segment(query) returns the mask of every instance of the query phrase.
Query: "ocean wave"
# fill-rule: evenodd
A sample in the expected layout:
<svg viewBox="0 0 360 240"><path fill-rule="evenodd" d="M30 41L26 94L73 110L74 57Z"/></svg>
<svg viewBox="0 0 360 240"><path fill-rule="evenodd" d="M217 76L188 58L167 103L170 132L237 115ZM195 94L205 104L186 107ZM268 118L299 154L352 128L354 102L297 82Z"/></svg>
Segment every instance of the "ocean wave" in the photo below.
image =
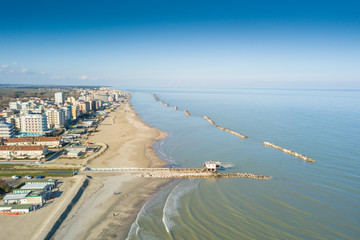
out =
<svg viewBox="0 0 360 240"><path fill-rule="evenodd" d="M171 182L167 188L160 192L152 198L147 201L142 208L138 214L134 222L131 227L127 237L126 240L128 240L132 239L136 236L137 237L139 237L139 233L141 229L141 221L146 218L149 218L151 221L151 216L149 216L149 210L154 208L155 207L160 203L164 203L168 197L168 196L173 189L181 182L176 180ZM150 234L145 233L141 233L145 235L146 235L146 239L150 239Z"/></svg>
<svg viewBox="0 0 360 240"><path fill-rule="evenodd" d="M167 232L170 233L171 229L175 226L175 222L170 219L181 214L179 212L180 205L180 201L183 196L197 188L201 180L199 179L189 179L191 180L184 181L179 184L171 191L166 200L163 210L163 215L162 220L164 225Z"/></svg>

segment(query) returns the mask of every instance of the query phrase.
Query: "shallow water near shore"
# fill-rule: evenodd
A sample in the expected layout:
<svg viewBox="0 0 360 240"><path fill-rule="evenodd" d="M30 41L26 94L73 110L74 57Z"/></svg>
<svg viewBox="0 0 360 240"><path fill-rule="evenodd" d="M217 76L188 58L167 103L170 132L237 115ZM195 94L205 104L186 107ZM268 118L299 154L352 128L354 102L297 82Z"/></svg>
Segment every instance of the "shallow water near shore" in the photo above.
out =
<svg viewBox="0 0 360 240"><path fill-rule="evenodd" d="M201 167L205 161L214 160L229 162L232 166L227 172L246 172L272 176L274 180L268 181L248 179L187 179L175 181L167 188L146 204L140 213L129 234L128 239L360 239L360 212L359 207L360 197L359 182L360 178L359 149L358 145L360 133L360 91L280 90L248 89L184 91L166 89L138 90L131 95L131 101L135 110L145 122L168 133L168 137L155 144L156 153L174 167ZM317 163L310 163L277 150L261 145L264 140L313 158ZM215 128L204 119L204 115L210 117L216 124L248 136L248 139L242 139ZM153 99L152 93L156 94L163 103L169 103L169 108ZM186 116L183 110L188 110L192 116ZM178 106L178 111L174 111L174 106Z"/></svg>

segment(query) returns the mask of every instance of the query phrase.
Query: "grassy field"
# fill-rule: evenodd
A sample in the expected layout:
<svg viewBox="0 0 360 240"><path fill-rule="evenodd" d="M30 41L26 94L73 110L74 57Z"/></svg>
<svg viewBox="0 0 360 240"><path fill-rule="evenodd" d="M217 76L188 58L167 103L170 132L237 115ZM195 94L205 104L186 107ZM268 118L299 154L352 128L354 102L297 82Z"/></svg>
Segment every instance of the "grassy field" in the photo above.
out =
<svg viewBox="0 0 360 240"><path fill-rule="evenodd" d="M53 168L51 167L47 167L47 168L36 166L30 165L4 164L0 164L0 177L10 177L14 175L21 176L23 177L27 175L35 177L35 176L56 177L70 177L73 175L75 171L79 170L80 167L73 167L61 168L54 166Z"/></svg>

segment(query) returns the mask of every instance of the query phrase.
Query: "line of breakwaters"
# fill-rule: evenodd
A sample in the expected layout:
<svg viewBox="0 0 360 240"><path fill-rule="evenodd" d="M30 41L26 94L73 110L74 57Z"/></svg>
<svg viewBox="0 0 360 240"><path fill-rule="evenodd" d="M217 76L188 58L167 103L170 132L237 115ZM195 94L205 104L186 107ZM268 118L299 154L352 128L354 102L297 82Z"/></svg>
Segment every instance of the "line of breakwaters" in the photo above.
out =
<svg viewBox="0 0 360 240"><path fill-rule="evenodd" d="M238 137L246 139L247 137L248 139L248 137L239 133L228 129L221 126L216 125L215 126L215 122L208 117L207 116L203 116L203 118L207 120L210 124L214 125L214 127L218 128L219 129L229 133Z"/></svg>
<svg viewBox="0 0 360 240"><path fill-rule="evenodd" d="M286 153L294 156L309 162L315 162L315 160L311 158L301 154L293 151L276 145L268 142L263 142L263 145L271 147L282 151ZM246 139L248 137L239 133L215 124L215 123L213 120L206 116L203 116L204 120L205 119L211 124L215 127L219 129L229 133L238 137ZM165 103L161 101L160 100L157 95L153 94L153 96L156 101L160 101L161 105ZM189 110L184 110L185 114L188 116L192 115L187 111ZM178 110L178 108L176 105L173 109ZM167 107L169 107L169 104L166 104Z"/></svg>
<svg viewBox="0 0 360 240"><path fill-rule="evenodd" d="M277 149L282 151L286 153L294 156L304 160L305 161L311 162L315 162L315 160L311 158L306 156L293 151L276 145L269 142L263 142L263 145Z"/></svg>

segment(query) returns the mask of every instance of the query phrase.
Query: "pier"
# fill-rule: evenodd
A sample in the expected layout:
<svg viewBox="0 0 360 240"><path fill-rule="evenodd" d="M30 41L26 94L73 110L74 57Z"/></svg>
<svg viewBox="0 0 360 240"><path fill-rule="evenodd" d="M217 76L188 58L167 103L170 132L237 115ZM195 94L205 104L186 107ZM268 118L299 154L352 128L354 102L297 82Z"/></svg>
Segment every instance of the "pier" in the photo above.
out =
<svg viewBox="0 0 360 240"><path fill-rule="evenodd" d="M209 171L204 168L86 168L85 171L94 172L110 172L133 173L139 173L138 177L157 178L246 178L262 180L270 180L273 178L270 176L266 176L257 174L249 173L224 173L213 171Z"/></svg>
<svg viewBox="0 0 360 240"><path fill-rule="evenodd" d="M282 147L276 145L269 142L263 142L263 145L277 149L282 151L286 153L302 159L302 160L310 162L315 162L315 160L311 158L298 153L288 149L286 149Z"/></svg>

